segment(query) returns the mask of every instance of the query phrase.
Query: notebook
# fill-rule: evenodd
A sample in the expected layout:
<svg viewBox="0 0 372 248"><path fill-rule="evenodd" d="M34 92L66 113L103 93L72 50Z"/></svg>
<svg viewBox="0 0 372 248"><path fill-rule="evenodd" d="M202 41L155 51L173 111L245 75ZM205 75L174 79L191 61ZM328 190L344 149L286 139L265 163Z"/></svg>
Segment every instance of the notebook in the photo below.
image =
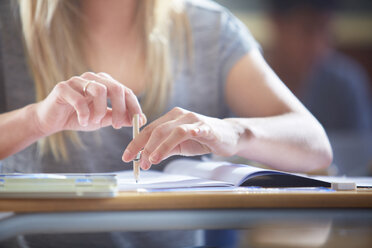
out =
<svg viewBox="0 0 372 248"><path fill-rule="evenodd" d="M331 187L331 183L326 181L312 178L302 175L273 170L268 170L248 165L234 164L227 162L221 162L211 161L207 162L189 159L179 159L171 162L166 166L163 172L151 171L141 171L140 179L137 184L133 178L133 172L129 171L117 172L118 183L119 191L123 191L141 189L166 189L191 188L226 187L234 188L239 187L252 186L269 188L273 187L277 188L284 187Z"/></svg>
<svg viewBox="0 0 372 248"><path fill-rule="evenodd" d="M227 190L238 189L243 187L276 188L331 188L333 182L345 182L345 178L325 177L312 177L302 174L289 173L281 171L264 169L252 166L219 161L201 161L189 159L178 159L169 163L162 172L152 170L140 172L140 181L136 183L132 170L122 171L113 173L73 174L6 174L0 175L0 197L51 197L55 198L62 197L87 197L91 198L114 197L121 191L135 191L139 192L144 191L148 192L165 190L169 191L188 190L200 191L211 190ZM358 187L370 187L372 184L371 178L367 179L361 184L357 184Z"/></svg>
<svg viewBox="0 0 372 248"><path fill-rule="evenodd" d="M117 176L114 174L29 174L12 173L8 174L0 174L0 197L3 198L79 198L103 198L116 196L118 192L117 181Z"/></svg>

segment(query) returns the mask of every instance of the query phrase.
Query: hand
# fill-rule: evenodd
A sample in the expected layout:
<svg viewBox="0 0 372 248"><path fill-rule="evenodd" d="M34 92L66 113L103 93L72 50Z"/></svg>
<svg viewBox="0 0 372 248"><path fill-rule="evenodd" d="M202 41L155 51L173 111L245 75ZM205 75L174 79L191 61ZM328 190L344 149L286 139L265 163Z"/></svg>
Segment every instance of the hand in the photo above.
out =
<svg viewBox="0 0 372 248"><path fill-rule="evenodd" d="M227 119L223 120L204 116L179 108L174 109L145 127L133 141L127 147L122 157L123 161L128 162L134 159L139 151L143 149L141 156L140 164L141 168L146 170L150 168L152 164L157 164L166 158L173 155L183 155L187 156L207 154L212 152L218 155L225 156L230 156L236 154L240 135L239 130L234 122Z"/></svg>
<svg viewBox="0 0 372 248"><path fill-rule="evenodd" d="M112 78L111 76L105 73L97 73L87 72L79 76L73 77L66 81L58 83L44 100L36 104L36 113L35 117L40 130L45 136L63 130L73 130L90 131L98 129L102 127L111 125L117 129L123 126L131 126L131 122L133 114L140 114L141 118L141 125L145 124L146 120L136 97L131 90ZM107 101L109 97L112 104L112 108L107 108ZM84 93L84 86L86 90Z"/></svg>

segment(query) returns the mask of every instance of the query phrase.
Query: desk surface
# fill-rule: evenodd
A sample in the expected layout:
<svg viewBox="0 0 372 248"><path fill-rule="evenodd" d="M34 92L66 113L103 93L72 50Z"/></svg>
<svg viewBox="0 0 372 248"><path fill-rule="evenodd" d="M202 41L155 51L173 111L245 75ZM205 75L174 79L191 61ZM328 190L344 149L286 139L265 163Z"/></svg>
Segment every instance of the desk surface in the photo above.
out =
<svg viewBox="0 0 372 248"><path fill-rule="evenodd" d="M335 220L344 223L355 222L357 226L370 228L372 221L372 191L361 190L350 192L227 192L184 192L120 193L118 197L109 199L0 199L0 212L4 215L0 222L0 241L22 234L89 233L121 231L176 230L223 229L238 229L251 228L258 223L275 220L283 221L294 220L302 222L307 221L327 222Z"/></svg>
<svg viewBox="0 0 372 248"><path fill-rule="evenodd" d="M357 190L359 191L325 192L236 192L231 191L215 192L153 192L149 193L129 192L122 192L116 198L100 199L0 199L0 212L30 213L35 212L68 212L91 211L113 211L146 210L169 210L216 209L257 208L372 208L372 190Z"/></svg>

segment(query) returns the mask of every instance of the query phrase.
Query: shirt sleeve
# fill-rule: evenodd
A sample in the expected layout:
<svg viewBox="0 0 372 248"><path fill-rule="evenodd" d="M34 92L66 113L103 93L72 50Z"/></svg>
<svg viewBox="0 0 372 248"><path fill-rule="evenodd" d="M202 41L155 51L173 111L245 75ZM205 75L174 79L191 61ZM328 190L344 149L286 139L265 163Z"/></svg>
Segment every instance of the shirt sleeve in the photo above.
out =
<svg viewBox="0 0 372 248"><path fill-rule="evenodd" d="M220 71L223 84L225 83L229 73L232 68L241 58L252 50L256 48L260 49L260 47L247 28L241 21L230 12L225 9L221 12L220 25L219 54L219 71Z"/></svg>

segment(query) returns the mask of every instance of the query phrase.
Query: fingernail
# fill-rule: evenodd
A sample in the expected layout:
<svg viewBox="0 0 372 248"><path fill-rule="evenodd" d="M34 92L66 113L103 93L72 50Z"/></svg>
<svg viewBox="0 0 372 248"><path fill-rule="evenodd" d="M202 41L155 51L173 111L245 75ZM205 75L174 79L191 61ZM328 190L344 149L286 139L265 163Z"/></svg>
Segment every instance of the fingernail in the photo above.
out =
<svg viewBox="0 0 372 248"><path fill-rule="evenodd" d="M122 160L125 162L129 162L132 154L129 150L125 150L123 156L122 155Z"/></svg>
<svg viewBox="0 0 372 248"><path fill-rule="evenodd" d="M141 159L140 163L140 167L144 170L148 170L151 166L151 164L145 159Z"/></svg>
<svg viewBox="0 0 372 248"><path fill-rule="evenodd" d="M141 116L141 120L140 118L141 124L141 126L145 125L147 121L147 119L145 115L145 114L142 113Z"/></svg>
<svg viewBox="0 0 372 248"><path fill-rule="evenodd" d="M150 162L154 164L158 162L159 158L159 154L155 153L153 153L149 158Z"/></svg>

